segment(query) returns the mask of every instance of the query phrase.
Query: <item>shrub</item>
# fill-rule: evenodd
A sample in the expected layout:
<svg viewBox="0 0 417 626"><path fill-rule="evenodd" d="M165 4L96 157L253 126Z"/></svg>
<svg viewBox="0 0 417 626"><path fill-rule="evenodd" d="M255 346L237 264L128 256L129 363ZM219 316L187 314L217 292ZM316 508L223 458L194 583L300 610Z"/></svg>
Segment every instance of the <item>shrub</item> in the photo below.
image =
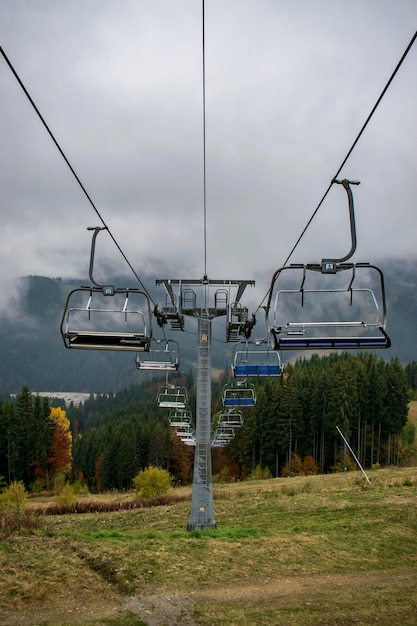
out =
<svg viewBox="0 0 417 626"><path fill-rule="evenodd" d="M5 536L9 536L15 533L31 534L39 530L50 532L48 525L46 524L43 516L25 512L25 505L28 494L25 489L23 482L12 482L0 495L0 532Z"/></svg>
<svg viewBox="0 0 417 626"><path fill-rule="evenodd" d="M302 466L301 458L298 454L292 453L290 462L290 466L287 462L282 468L281 471L281 477L299 476L304 474Z"/></svg>
<svg viewBox="0 0 417 626"><path fill-rule="evenodd" d="M14 481L0 495L0 510L10 511L18 514L19 515L24 514L25 503L28 496L22 481Z"/></svg>
<svg viewBox="0 0 417 626"><path fill-rule="evenodd" d="M67 482L61 489L58 495L58 503L61 505L70 505L76 502L76 498L73 487Z"/></svg>
<svg viewBox="0 0 417 626"><path fill-rule="evenodd" d="M349 453L345 456L343 451L338 453L336 461L337 461L335 465L330 466L330 470L335 473L346 471L357 471L358 469L356 464Z"/></svg>
<svg viewBox="0 0 417 626"><path fill-rule="evenodd" d="M251 473L249 477L250 480L257 480L270 479L272 475L271 472L268 467L266 467L262 469L260 465L257 465L253 471Z"/></svg>
<svg viewBox="0 0 417 626"><path fill-rule="evenodd" d="M220 483L230 482L230 468L226 466L222 468L218 476L218 479Z"/></svg>
<svg viewBox="0 0 417 626"><path fill-rule="evenodd" d="M310 475L317 475L319 472L319 467L316 462L315 459L311 455L307 455L304 459L302 463L302 473L307 476Z"/></svg>
<svg viewBox="0 0 417 626"><path fill-rule="evenodd" d="M167 494L172 488L172 478L167 471L153 466L149 466L135 477L133 481L133 485L136 491L135 496L135 500L149 500L155 497Z"/></svg>
<svg viewBox="0 0 417 626"><path fill-rule="evenodd" d="M30 492L33 494L39 495L45 491L45 481L41 479L37 478L32 482L30 486Z"/></svg>
<svg viewBox="0 0 417 626"><path fill-rule="evenodd" d="M76 480L72 485L73 492L76 496L81 495L81 496L85 496L89 495L88 485L79 480Z"/></svg>

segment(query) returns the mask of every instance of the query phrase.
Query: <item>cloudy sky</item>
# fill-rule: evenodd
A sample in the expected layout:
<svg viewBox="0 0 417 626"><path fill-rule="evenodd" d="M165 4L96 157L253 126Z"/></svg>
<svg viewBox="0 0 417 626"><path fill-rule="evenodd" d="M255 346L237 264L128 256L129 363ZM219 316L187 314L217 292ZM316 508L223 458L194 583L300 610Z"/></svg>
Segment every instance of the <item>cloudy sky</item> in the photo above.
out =
<svg viewBox="0 0 417 626"><path fill-rule="evenodd" d="M204 227L203 172L202 1L192 0L0 0L0 44L121 247L141 278L158 273L162 277L199 278L205 270L204 241L209 278L257 279L281 267L307 223L414 34L417 23L417 2L406 0L205 0L206 184L206 231ZM68 277L85 276L88 270L90 237L87 227L101 224L5 62L0 57L1 118L0 183L1 193L0 276L4 278L32 274ZM375 262L384 257L416 256L417 52L416 42L339 177L362 181L354 188L358 231L357 261ZM317 262L324 256L342 256L350 249L346 196L342 187L334 186L290 261ZM124 261L107 235L98 240L98 264L111 272L124 271Z"/></svg>

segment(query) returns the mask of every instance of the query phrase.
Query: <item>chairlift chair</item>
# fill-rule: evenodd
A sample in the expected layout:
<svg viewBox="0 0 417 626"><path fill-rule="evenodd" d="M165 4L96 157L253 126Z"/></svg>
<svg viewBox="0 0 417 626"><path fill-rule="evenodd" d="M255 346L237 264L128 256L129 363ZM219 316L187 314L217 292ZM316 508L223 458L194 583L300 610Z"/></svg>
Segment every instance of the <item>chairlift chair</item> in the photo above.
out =
<svg viewBox="0 0 417 626"><path fill-rule="evenodd" d="M351 250L341 259L322 259L320 264L294 264L282 267L275 272L271 284L266 312L266 322L271 334L271 342L273 350L366 349L390 348L391 343L386 330L386 305L384 279L381 269L368 263L359 263L347 262L356 250L356 233L352 192L349 184L360 183L344 180L334 182L342 184L348 195L349 212L351 232Z"/></svg>
<svg viewBox="0 0 417 626"><path fill-rule="evenodd" d="M235 437L233 430L228 431L223 429L216 429L211 441L211 448L223 448L230 444L230 443Z"/></svg>
<svg viewBox="0 0 417 626"><path fill-rule="evenodd" d="M99 232L105 228L96 227L88 230L94 230L91 248L89 273L92 286L83 286L73 290L68 294L61 322L61 334L66 347L72 349L107 350L144 352L148 351L152 332L151 309L149 295L143 291L132 288L118 288L112 285L98 283L93 276L93 270L96 238Z"/></svg>
<svg viewBox="0 0 417 626"><path fill-rule="evenodd" d="M157 395L157 403L159 407L164 408L170 408L185 409L187 404L187 391L185 387L180 387L173 385L167 383L159 388Z"/></svg>
<svg viewBox="0 0 417 626"><path fill-rule="evenodd" d="M223 406L227 408L232 407L253 407L256 403L256 394L254 385L245 381L239 381L234 384L226 384L223 389Z"/></svg>
<svg viewBox="0 0 417 626"><path fill-rule="evenodd" d="M229 409L221 413L220 412L218 423L218 428L223 428L230 429L239 428L243 426L243 416L241 412L234 409Z"/></svg>
<svg viewBox="0 0 417 626"><path fill-rule="evenodd" d="M235 434L233 429L219 428L218 428L215 433L215 437L229 441L235 438Z"/></svg>
<svg viewBox="0 0 417 626"><path fill-rule="evenodd" d="M282 375L282 369L280 353L272 349L268 340L247 341L236 345L233 353L232 370L234 377L241 377L245 378L252 377L278 377Z"/></svg>
<svg viewBox="0 0 417 626"><path fill-rule="evenodd" d="M182 443L187 446L195 447L196 445L196 441L195 437L190 438L182 439Z"/></svg>
<svg viewBox="0 0 417 626"><path fill-rule="evenodd" d="M229 444L230 442L227 440L220 439L216 438L213 438L211 442L211 447L214 448L226 448Z"/></svg>
<svg viewBox="0 0 417 626"><path fill-rule="evenodd" d="M149 351L136 355L136 368L140 370L167 371L176 371L179 367L179 349L178 344L175 340L168 339L151 338L149 345Z"/></svg>
<svg viewBox="0 0 417 626"><path fill-rule="evenodd" d="M191 410L179 408L180 409L176 408L171 410L169 414L169 418L170 426L176 428L187 428L191 427L192 421L192 417Z"/></svg>
<svg viewBox="0 0 417 626"><path fill-rule="evenodd" d="M176 431L176 435L180 438L183 439L187 439L195 437L193 431L190 426L190 429L188 429L180 430Z"/></svg>
<svg viewBox="0 0 417 626"><path fill-rule="evenodd" d="M125 289L111 288L111 302L101 288L93 287L81 287L71 291L68 295L61 323L61 333L65 346L70 349L109 350L139 352L145 352L149 350L151 334L150 329L150 309L148 295L136 289Z"/></svg>

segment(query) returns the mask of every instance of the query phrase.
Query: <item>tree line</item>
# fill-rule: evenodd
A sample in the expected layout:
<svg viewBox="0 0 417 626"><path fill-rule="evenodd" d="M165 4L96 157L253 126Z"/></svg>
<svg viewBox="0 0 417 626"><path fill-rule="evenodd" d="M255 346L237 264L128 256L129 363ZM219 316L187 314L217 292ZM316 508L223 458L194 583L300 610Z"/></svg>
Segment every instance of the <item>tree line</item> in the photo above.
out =
<svg viewBox="0 0 417 626"><path fill-rule="evenodd" d="M352 462L336 427L340 428L363 466L400 464L405 461L414 441L414 427L407 423L408 405L414 386L417 363L402 367L398 360L384 361L371 354L335 354L322 357L315 355L288 365L282 378L258 379L255 383L257 400L255 407L243 409L243 425L227 448L213 450L213 466L215 471L243 480L261 466L273 476L289 475L303 471L329 472L346 469ZM157 391L163 381L150 379L114 394L93 396L77 407L70 406L65 413L61 407L51 407L48 400L32 397L27 387L13 400L0 405L0 473L8 480L22 480L26 485L41 484L63 472L71 479L83 481L90 490L129 489L137 472L151 465L168 469L178 482L185 483L192 479L193 449L183 444L169 425L168 410L158 408L156 401ZM213 426L223 412L222 393L224 385L234 384L226 371L212 386ZM180 376L172 383L188 387L189 407L195 416L196 392L192 372Z"/></svg>
<svg viewBox="0 0 417 626"><path fill-rule="evenodd" d="M70 429L70 422L64 410L60 407L52 407L47 398L34 397L26 385L14 400L0 402L0 474L8 483L15 482L21 482L28 488L34 490L49 489L56 478L68 474L72 467L72 433Z"/></svg>
<svg viewBox="0 0 417 626"><path fill-rule="evenodd" d="M229 475L242 480L259 466L268 469L272 477L290 473L294 459L310 459L310 467L317 467L317 471L327 472L345 468L347 461L346 449L336 427L342 431L364 467L395 464L404 461L407 445L413 444L414 432L411 426L406 430L410 389L410 368L406 371L397 359L386 362L370 353L356 355L335 353L324 357L314 355L309 359L299 359L292 365L287 365L282 378L260 379L255 382L257 399L255 407L243 409L243 426L226 449L213 450L213 466L218 473L226 468ZM75 410L72 420L78 415L78 426L82 423L86 431L74 433L74 471L84 478L92 489L128 488L137 471L149 465L157 465L169 469L180 482L191 481L193 451L176 437L169 425L167 410L156 407L158 382L149 385L135 386L111 397L112 410L103 416L103 397L89 400L86 405ZM224 385L233 383L226 372L219 381L213 382L212 393L213 425L222 412L222 393ZM190 407L195 416L195 388L190 374L175 383L188 387ZM99 424L99 414L104 420Z"/></svg>
<svg viewBox="0 0 417 626"><path fill-rule="evenodd" d="M314 355L309 359L301 359L286 367L284 376L276 382L269 379L258 388L256 407L246 417L241 439L226 453L231 456L235 445L235 462L240 457L244 469L254 465L267 466L274 476L290 472L292 459L312 457L321 473L345 468L347 452L337 426L348 440L362 466L397 464L404 459L405 447L413 443L414 433L412 426L405 432L408 413L408 404L411 398L409 382L405 371L396 358L388 362L377 358L371 353L356 355L345 353L321 357Z"/></svg>

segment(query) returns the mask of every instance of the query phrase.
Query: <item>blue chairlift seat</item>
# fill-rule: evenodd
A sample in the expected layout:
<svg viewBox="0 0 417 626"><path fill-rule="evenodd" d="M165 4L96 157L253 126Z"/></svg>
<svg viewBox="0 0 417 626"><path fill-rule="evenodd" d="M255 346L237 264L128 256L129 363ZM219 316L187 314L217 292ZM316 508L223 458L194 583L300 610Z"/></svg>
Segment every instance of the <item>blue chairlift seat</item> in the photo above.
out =
<svg viewBox="0 0 417 626"><path fill-rule="evenodd" d="M244 382L244 383L230 384L224 385L223 396L223 406L227 408L232 407L254 407L256 403L256 397L254 385L251 383Z"/></svg>
<svg viewBox="0 0 417 626"><path fill-rule="evenodd" d="M282 375L282 369L280 356L279 352L271 349L269 342L262 340L248 341L243 344L236 345L233 355L232 368L233 375L238 378L263 377L278 377Z"/></svg>
<svg viewBox="0 0 417 626"><path fill-rule="evenodd" d="M233 370L235 377L277 377L281 376L281 367L277 364L261 364L257 365L253 364L241 364L236 364Z"/></svg>
<svg viewBox="0 0 417 626"><path fill-rule="evenodd" d="M336 349L340 350L353 349L384 349L390 347L391 344L390 339L383 328L379 326L380 335L370 336L360 336L348 337L344 336L314 337L310 337L302 335L281 334L272 327L271 331L273 338L273 344L276 350L299 350Z"/></svg>

